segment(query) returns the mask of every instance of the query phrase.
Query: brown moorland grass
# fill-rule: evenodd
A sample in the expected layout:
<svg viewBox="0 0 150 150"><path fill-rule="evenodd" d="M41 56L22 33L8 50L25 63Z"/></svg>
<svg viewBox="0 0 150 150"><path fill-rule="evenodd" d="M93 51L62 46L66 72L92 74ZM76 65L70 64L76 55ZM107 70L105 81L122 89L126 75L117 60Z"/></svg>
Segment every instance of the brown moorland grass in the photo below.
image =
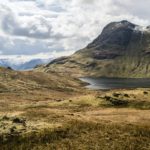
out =
<svg viewBox="0 0 150 150"><path fill-rule="evenodd" d="M0 68L1 75L0 76L0 149L5 150L49 150L53 149L74 150L82 149L99 150L150 150L150 90L148 89L117 90L103 91L92 91L88 90L83 87L84 84L72 77L53 73L51 74L30 71L28 72L16 72L11 70Z"/></svg>
<svg viewBox="0 0 150 150"><path fill-rule="evenodd" d="M149 125L145 125L141 126L142 125L121 124L117 124L104 122L99 123L89 122L77 121L73 121L60 128L54 129L53 130L49 129L42 130L41 132L35 133L30 133L25 135L13 137L9 137L9 141L1 141L0 144L2 149L11 149L13 146L13 150L17 150L20 149L25 150L29 149L38 150L44 149L45 150L57 149L76 150L80 149L85 150L89 149L110 150L108 149L117 150L138 150L146 150L150 149L150 127Z"/></svg>

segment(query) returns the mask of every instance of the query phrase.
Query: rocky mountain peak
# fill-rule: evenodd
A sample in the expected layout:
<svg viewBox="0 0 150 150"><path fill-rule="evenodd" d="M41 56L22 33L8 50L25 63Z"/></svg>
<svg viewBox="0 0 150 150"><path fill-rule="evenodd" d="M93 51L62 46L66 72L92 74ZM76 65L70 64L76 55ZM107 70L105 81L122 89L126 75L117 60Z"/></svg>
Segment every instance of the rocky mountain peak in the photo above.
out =
<svg viewBox="0 0 150 150"><path fill-rule="evenodd" d="M114 46L120 49L125 49L129 43L129 42L131 38L134 33L133 33L136 26L136 25L125 20L124 20L120 22L113 22L109 24L105 27L100 35L91 43L86 47L89 48L93 48L99 50L106 49L110 47L114 47Z"/></svg>
<svg viewBox="0 0 150 150"><path fill-rule="evenodd" d="M116 30L120 28L134 29L136 25L126 20L125 20L118 22L114 22L110 23L104 28L103 32L108 30L113 31L111 30Z"/></svg>
<svg viewBox="0 0 150 150"><path fill-rule="evenodd" d="M132 23L126 20L125 20L118 22L114 22L110 23L103 29L101 34L91 43L87 46L88 49L103 50L117 50L117 49L121 51L121 50L125 50L128 46L132 39L133 40L137 40L137 41L142 38L143 38L143 34L150 34L150 26L140 26Z"/></svg>

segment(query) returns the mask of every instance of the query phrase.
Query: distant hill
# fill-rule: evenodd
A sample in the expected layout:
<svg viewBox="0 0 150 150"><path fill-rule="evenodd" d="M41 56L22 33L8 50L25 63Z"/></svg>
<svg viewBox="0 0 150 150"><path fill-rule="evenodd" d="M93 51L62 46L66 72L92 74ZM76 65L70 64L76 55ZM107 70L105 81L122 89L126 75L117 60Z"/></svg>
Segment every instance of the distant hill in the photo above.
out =
<svg viewBox="0 0 150 150"><path fill-rule="evenodd" d="M92 42L88 46L83 49L78 51L74 54L69 57L62 57L52 61L52 62L45 66L38 68L46 72L51 71L62 72L67 73L71 73L78 76L95 76L118 77L150 77L150 26L146 27L142 27L129 22L124 20L120 22L113 22L109 24L105 27L100 35Z"/></svg>
<svg viewBox="0 0 150 150"><path fill-rule="evenodd" d="M29 61L24 62L16 63L11 59L0 59L0 66L5 67L10 67L15 70L27 70L32 69L38 65L45 64L46 64L51 60L49 59L33 59Z"/></svg>

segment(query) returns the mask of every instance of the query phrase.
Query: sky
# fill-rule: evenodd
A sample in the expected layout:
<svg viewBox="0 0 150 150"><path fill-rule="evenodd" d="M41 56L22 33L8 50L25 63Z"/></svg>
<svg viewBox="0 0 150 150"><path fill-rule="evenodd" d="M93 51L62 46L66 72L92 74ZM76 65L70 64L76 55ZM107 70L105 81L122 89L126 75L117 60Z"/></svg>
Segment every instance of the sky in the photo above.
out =
<svg viewBox="0 0 150 150"><path fill-rule="evenodd" d="M84 48L84 47L99 35L106 24L115 21L127 20L136 24L144 26L150 25L150 0L144 0L144 2L140 0L74 0L0 0L0 58L9 58L20 61L24 59L24 61L35 58L44 58L42 59L53 58L69 55L80 49Z"/></svg>

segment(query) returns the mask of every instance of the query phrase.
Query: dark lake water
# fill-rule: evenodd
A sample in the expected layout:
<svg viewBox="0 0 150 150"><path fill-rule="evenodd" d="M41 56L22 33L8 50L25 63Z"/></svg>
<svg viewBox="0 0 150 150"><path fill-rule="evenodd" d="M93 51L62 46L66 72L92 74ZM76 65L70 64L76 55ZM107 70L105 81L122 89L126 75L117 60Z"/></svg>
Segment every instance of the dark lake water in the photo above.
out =
<svg viewBox="0 0 150 150"><path fill-rule="evenodd" d="M129 79L123 78L97 78L87 77L83 77L85 78L81 78L79 79L85 82L90 84L89 85L85 87L92 89L99 89L103 90L116 89L125 89L142 88L150 88L150 78L137 78L139 79L132 78L134 79L130 78Z"/></svg>

